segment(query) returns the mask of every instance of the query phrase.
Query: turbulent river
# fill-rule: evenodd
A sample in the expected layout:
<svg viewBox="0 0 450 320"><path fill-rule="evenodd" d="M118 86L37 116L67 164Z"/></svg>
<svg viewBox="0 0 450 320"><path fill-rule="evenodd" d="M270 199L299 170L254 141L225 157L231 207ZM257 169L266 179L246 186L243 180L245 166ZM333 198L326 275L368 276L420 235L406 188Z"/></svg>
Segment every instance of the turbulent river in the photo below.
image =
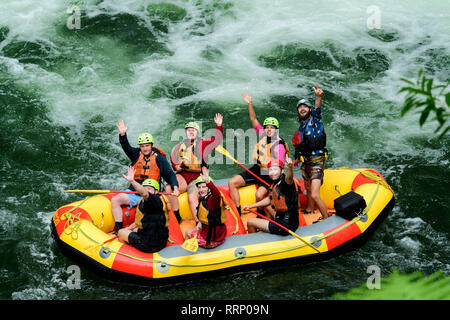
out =
<svg viewBox="0 0 450 320"><path fill-rule="evenodd" d="M399 116L404 96L398 92L403 84L399 78L415 80L419 69L443 84L450 80L450 16L448 1L309 1L287 0L228 1L210 0L88 0L84 1L52 0L2 0L0 4L0 174L0 299L191 299L195 296L207 299L329 299L334 293L345 291L366 281L368 266L377 265L384 276L396 269L407 273L421 270L427 275L439 270L450 273L449 220L450 145L448 135L439 141L434 133L436 125L432 121L420 127L416 113ZM327 167L373 168L381 172L396 193L397 201L393 211L362 248L327 261L303 265L265 269L158 288L144 288L113 284L81 268L81 290L67 288L67 268L74 263L62 255L51 238L50 220L56 208L80 198L79 194L64 194L64 189L120 189L128 186L122 175L129 163L118 142L117 120L122 119L129 125L128 136L134 146L138 133L146 131L152 133L158 146L169 152L178 140L178 134L188 120L200 121L204 133L214 127L214 114L224 115L225 146L235 151L243 146L235 145L234 134L250 129L247 107L240 94L244 91L252 95L258 120L272 115L280 121L280 134L289 142L298 125L294 105L302 96L314 100L312 86L318 84L324 91L323 114L330 154ZM215 156L210 168L211 176L216 179L228 178L241 171L239 167Z"/></svg>

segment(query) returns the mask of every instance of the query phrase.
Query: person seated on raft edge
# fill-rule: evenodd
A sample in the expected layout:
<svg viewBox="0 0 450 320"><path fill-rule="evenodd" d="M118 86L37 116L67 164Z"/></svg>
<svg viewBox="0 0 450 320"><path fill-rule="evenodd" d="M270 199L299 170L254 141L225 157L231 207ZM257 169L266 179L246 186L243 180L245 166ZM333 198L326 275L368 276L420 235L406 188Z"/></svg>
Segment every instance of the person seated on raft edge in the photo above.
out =
<svg viewBox="0 0 450 320"><path fill-rule="evenodd" d="M226 214L221 207L221 194L218 188L214 184L212 179L208 175L207 169L204 174L196 179L195 183L197 187L199 195L199 204L197 208L198 222L196 229L186 230L186 239L189 239L197 235L197 239L199 246L209 249L214 248L224 243L227 233L227 229L225 224L226 218Z"/></svg>
<svg viewBox="0 0 450 320"><path fill-rule="evenodd" d="M269 206L270 209L271 219L291 230L295 232L299 225L298 206L298 192L294 182L293 171L293 161L286 155L286 161L287 167L286 174L283 172L284 166L282 161L278 160L271 161L269 169L269 176L272 182L271 186L269 190L269 195L260 201L250 205L244 205L243 210L249 209L262 206L263 207ZM247 222L248 233L253 233L259 230L280 235L288 235L288 232L268 220L257 218L250 218Z"/></svg>
<svg viewBox="0 0 450 320"><path fill-rule="evenodd" d="M179 193L188 192L188 203L193 217L197 223L196 209L198 204L198 193L195 185L195 181L202 173L204 169L207 169L207 160L209 153L217 147L223 141L223 116L219 113L214 116L216 127L215 136L209 139L201 138L200 126L195 121L188 122L185 126L185 132L186 138L175 146L170 157L172 167L175 171L179 187ZM177 197L171 196L169 198L173 210L178 220L179 214L179 205ZM166 192L172 193L171 185L166 186ZM181 222L181 218L177 221Z"/></svg>
<svg viewBox="0 0 450 320"><path fill-rule="evenodd" d="M164 195L157 194L159 187L159 183L153 179L146 179L141 184L134 180L136 170L130 166L127 175L122 174L124 178L131 183L131 184L142 197L138 204L136 209L135 222L125 228L119 229L118 236L119 241L130 244L137 249L143 252L149 253L156 252L162 249L166 246L169 236L169 214L170 208L168 200Z"/></svg>
<svg viewBox="0 0 450 320"><path fill-rule="evenodd" d="M141 183L147 179L154 179L159 184L161 177L169 184L173 186L173 193L179 196L178 183L175 174L171 169L163 151L154 145L154 140L151 134L147 133L143 133L138 136L137 143L140 148L131 147L128 141L126 133L128 126L120 119L116 125L119 131L119 141L125 153L131 161L131 165L135 170L135 174L134 178L136 182ZM123 227L123 214L121 206L125 205L129 208L137 205L141 198L139 194L129 194L119 193L111 199L112 211L116 226L115 233ZM135 191L135 187L131 184L126 191Z"/></svg>
<svg viewBox="0 0 450 320"><path fill-rule="evenodd" d="M320 188L323 183L325 164L328 154L326 147L326 135L322 119L322 101L323 91L317 83L317 87L313 87L316 97L314 107L305 99L299 100L296 107L298 118L300 125L298 129L293 135L292 142L295 148L295 155L294 166L297 167L298 163L302 160L301 170L307 192L307 197L308 201L307 208L301 212L306 214L314 212L314 204L316 204L322 216L317 221L327 219L329 215L327 208L320 196Z"/></svg>
<svg viewBox="0 0 450 320"><path fill-rule="evenodd" d="M252 97L244 92L242 96L244 100L248 105L249 116L252 126L258 134L259 142L255 145L252 156L254 164L249 170L269 184L271 183L268 173L268 165L272 159L279 159L284 163L285 155L289 155L289 149L287 144L279 135L279 124L277 119L273 117L269 117L265 119L262 127L257 119L252 102ZM265 184L263 184L247 171L244 171L230 179L228 183L230 195L240 215L241 215L239 187L243 187L248 183L256 183L258 184L255 196L257 201L262 200L265 196L269 187ZM262 214L266 214L264 209L258 208L258 212Z"/></svg>

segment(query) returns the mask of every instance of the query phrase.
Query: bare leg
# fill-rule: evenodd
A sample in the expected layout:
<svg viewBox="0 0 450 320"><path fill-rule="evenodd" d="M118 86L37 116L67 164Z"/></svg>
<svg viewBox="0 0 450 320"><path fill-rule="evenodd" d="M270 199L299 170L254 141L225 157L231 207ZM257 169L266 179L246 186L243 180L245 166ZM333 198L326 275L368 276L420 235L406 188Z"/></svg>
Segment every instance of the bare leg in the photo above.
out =
<svg viewBox="0 0 450 320"><path fill-rule="evenodd" d="M244 186L245 184L245 180L240 175L236 175L230 179L228 183L230 196L236 206L236 207L240 207L240 197L239 193L238 188Z"/></svg>
<svg viewBox="0 0 450 320"><path fill-rule="evenodd" d="M315 202L319 209L323 219L329 218L328 217L328 211L326 206L322 199L321 200L320 194L321 180L319 179L313 179L311 182L311 197L314 202Z"/></svg>
<svg viewBox="0 0 450 320"><path fill-rule="evenodd" d="M176 174L177 179L179 187L178 185L178 187L180 194L186 192L187 186L185 179L179 174ZM172 210L175 211L179 210L179 206L178 197L174 196L168 196L169 200ZM166 185L166 192L172 193L173 191L170 185Z"/></svg>
<svg viewBox="0 0 450 320"><path fill-rule="evenodd" d="M122 193L119 193L111 199L112 212L115 222L123 222L123 212L121 206L125 205L129 205L130 203L129 199L127 195Z"/></svg>
<svg viewBox="0 0 450 320"><path fill-rule="evenodd" d="M265 198L267 194L267 189L262 186L260 186L257 190L255 194L256 203L257 202L258 202ZM265 215L270 217L272 215L275 213L274 209L271 208L271 206L268 206L264 208L259 208L264 210Z"/></svg>
<svg viewBox="0 0 450 320"><path fill-rule="evenodd" d="M197 190L193 191L192 189L191 193L188 193L188 202L190 207L191 213L193 217L196 222L199 220L195 218L198 216L197 215L198 197L198 192Z"/></svg>
<svg viewBox="0 0 450 320"><path fill-rule="evenodd" d="M307 206L305 210L308 211L314 211L315 207L314 201L311 196L311 182L305 180L304 183L305 183L305 187L307 191Z"/></svg>
<svg viewBox="0 0 450 320"><path fill-rule="evenodd" d="M268 229L269 223L269 221L256 218L252 218L247 221L248 234L249 233L254 233L258 230L261 230L265 232L269 232L269 227Z"/></svg>

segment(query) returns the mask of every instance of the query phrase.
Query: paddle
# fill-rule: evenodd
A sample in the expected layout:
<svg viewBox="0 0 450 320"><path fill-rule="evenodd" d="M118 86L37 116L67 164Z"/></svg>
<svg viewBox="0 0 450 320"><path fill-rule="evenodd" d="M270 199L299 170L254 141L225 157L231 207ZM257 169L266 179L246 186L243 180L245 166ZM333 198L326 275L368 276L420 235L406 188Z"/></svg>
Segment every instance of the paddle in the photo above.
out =
<svg viewBox="0 0 450 320"><path fill-rule="evenodd" d="M310 244L310 243L303 239L295 233L280 224L269 218L255 211L248 208L245 210L247 210L275 224L281 228L288 232L295 237L313 249L319 253L321 252L316 248Z"/></svg>
<svg viewBox="0 0 450 320"><path fill-rule="evenodd" d="M134 194L138 194L138 192L136 191L132 191L114 190L64 190L64 192L69 193L97 193L101 194L108 193L121 193ZM173 193L162 192L158 192L158 194L165 195L171 195L175 196L175 194Z"/></svg>
<svg viewBox="0 0 450 320"><path fill-rule="evenodd" d="M197 234L194 237L187 240L182 244L182 248L188 251L195 252L198 250Z"/></svg>
<svg viewBox="0 0 450 320"><path fill-rule="evenodd" d="M85 249L84 251L90 250L97 247L105 244L116 239L117 238L119 237L117 235L107 240L102 243L96 244L98 245L91 246Z"/></svg>
<svg viewBox="0 0 450 320"><path fill-rule="evenodd" d="M263 180L240 163L234 158L233 158L229 152L220 145L218 146L217 146L215 150L221 153L232 160L233 161L251 174L260 181L269 187L270 187L270 184Z"/></svg>

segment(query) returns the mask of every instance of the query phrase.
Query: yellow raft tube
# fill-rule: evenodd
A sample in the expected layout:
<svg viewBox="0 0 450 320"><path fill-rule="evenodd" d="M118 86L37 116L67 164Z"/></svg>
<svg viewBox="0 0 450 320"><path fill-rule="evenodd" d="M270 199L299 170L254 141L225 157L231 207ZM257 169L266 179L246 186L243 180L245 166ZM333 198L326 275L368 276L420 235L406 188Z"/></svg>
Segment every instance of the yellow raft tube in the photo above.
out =
<svg viewBox="0 0 450 320"><path fill-rule="evenodd" d="M336 214L324 220L314 223L320 216L318 210L311 214L303 214L299 211L300 227L294 232L312 246L307 245L292 235L282 236L259 232L260 233L246 234L246 220L256 215L249 213L240 217L228 193L227 180L217 180L216 184L222 192L224 203L222 210L226 211L227 237L225 243L213 249L200 248L195 253L182 249L186 229L193 229L194 225L185 193L179 196L180 213L184 220L179 225L174 215L170 212L169 239L166 247L157 253L144 253L115 239L110 241L115 226L111 208L111 199L115 194L96 195L61 207L54 213L51 223L53 237L63 253L110 280L142 284L149 284L188 280L196 276L201 277L244 270L267 265L281 265L327 259L360 246L385 218L394 207L395 195L380 173L371 169L359 169L342 168L325 170L321 196L330 211L334 211L334 199L352 190L365 198L367 208L358 216L349 222ZM255 203L256 185L248 185L240 189L241 205ZM131 224L134 219L135 208L130 209L123 207L124 226ZM296 179L302 190L298 197L302 207L306 206L306 198L302 179Z"/></svg>

